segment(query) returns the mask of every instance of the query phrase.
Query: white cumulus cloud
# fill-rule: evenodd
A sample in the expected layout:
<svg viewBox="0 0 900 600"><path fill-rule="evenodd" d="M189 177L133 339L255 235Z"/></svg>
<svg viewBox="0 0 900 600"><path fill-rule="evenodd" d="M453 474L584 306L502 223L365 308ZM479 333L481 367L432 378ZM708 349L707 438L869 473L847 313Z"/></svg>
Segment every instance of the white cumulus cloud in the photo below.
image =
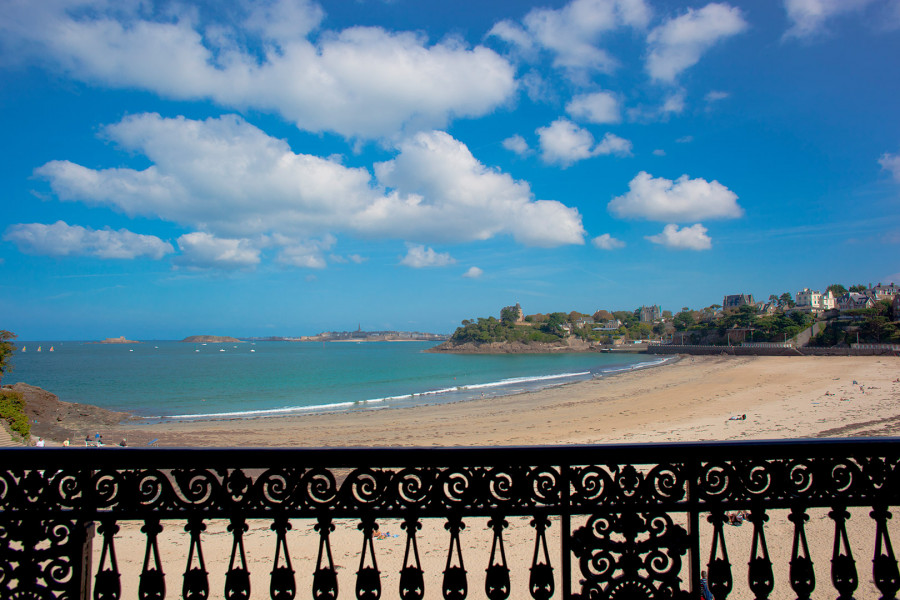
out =
<svg viewBox="0 0 900 600"><path fill-rule="evenodd" d="M260 262L260 249L253 246L249 240L241 239L219 238L204 232L193 232L179 237L177 242L182 254L173 261L179 265L192 269L223 269L227 270L252 268Z"/></svg>
<svg viewBox="0 0 900 600"><path fill-rule="evenodd" d="M437 267L446 266L457 262L449 253L441 253L437 252L432 248L414 244L407 244L407 254L400 259L400 264L414 268Z"/></svg>
<svg viewBox="0 0 900 600"><path fill-rule="evenodd" d="M503 147L521 156L529 153L530 149L525 139L520 134L515 134L508 138L504 139L502 143Z"/></svg>
<svg viewBox="0 0 900 600"><path fill-rule="evenodd" d="M647 37L649 52L646 67L649 74L654 79L666 82L673 82L680 73L699 62L701 56L719 41L744 31L748 26L739 9L723 3L711 3L700 9L688 9L685 14L669 20L652 30Z"/></svg>
<svg viewBox="0 0 900 600"><path fill-rule="evenodd" d="M113 230L109 229L97 230L69 224L61 220L51 225L36 223L11 225L6 231L3 239L16 244L20 251L30 254L60 256L91 256L107 259L132 259L142 257L158 259L174 251L172 245L155 236L138 234L125 229Z"/></svg>
<svg viewBox="0 0 900 600"><path fill-rule="evenodd" d="M625 242L613 237L610 234L606 233L592 239L592 244L596 247L605 250L613 250L625 247Z"/></svg>
<svg viewBox="0 0 900 600"><path fill-rule="evenodd" d="M211 100L225 107L276 112L303 130L330 131L353 138L386 138L407 127L412 129L442 127L452 118L482 116L508 100L516 90L514 67L508 61L484 46L468 47L457 39L431 44L421 34L393 32L376 27L354 27L313 37L324 13L316 3L293 0L276 0L268 2L229 4L216 11L140 2L7 2L0 4L0 37L4 54L20 59L30 54L80 80L113 88L148 90L172 99Z"/></svg>
<svg viewBox="0 0 900 600"><path fill-rule="evenodd" d="M527 182L514 180L510 175L484 165L473 156L466 145L443 131L421 132L399 144L400 153L395 159L375 165L376 179L382 184L394 190L355 216L352 221L356 231L389 234L422 242L434 240L448 242L483 240L502 234L509 234L520 243L531 246L546 247L583 243L585 234L578 210L550 200L535 200Z"/></svg>
<svg viewBox="0 0 900 600"><path fill-rule="evenodd" d="M717 181L707 181L701 178L689 179L687 175L683 175L674 181L660 177L656 178L642 170L629 184L629 193L615 198L608 205L609 211L621 218L640 218L655 221L684 222L702 219L722 219L737 218L743 216L743 210L737 203L737 195Z"/></svg>
<svg viewBox="0 0 900 600"><path fill-rule="evenodd" d="M463 277L468 278L475 279L480 278L483 274L483 270L475 266L471 266L463 275Z"/></svg>
<svg viewBox="0 0 900 600"><path fill-rule="evenodd" d="M293 152L285 141L273 138L235 115L198 121L182 118L167 119L155 114L140 114L107 127L103 133L122 148L147 157L152 165L142 170L123 168L93 169L65 160L51 161L35 170L35 174L46 179L59 199L112 208L132 217L158 218L223 239L257 240L267 236L268 244L285 249L277 256L280 263L317 268L323 265L327 248L320 242L342 232L365 238L457 243L508 235L524 245L548 247L585 242L579 211L552 200L535 200L527 182L514 180L510 175L480 163L464 144L443 131L422 132L398 143L394 159L373 165L375 176L366 168L349 168L334 160Z"/></svg>
<svg viewBox="0 0 900 600"><path fill-rule="evenodd" d="M878 161L882 168L890 172L895 180L900 182L900 155L885 153L880 157Z"/></svg>
<svg viewBox="0 0 900 600"><path fill-rule="evenodd" d="M785 0L784 4L788 18L791 22L791 26L785 33L785 38L809 38L823 31L827 21L841 14L858 11L871 4L874 0Z"/></svg>
<svg viewBox="0 0 900 600"><path fill-rule="evenodd" d="M619 123L621 119L620 102L614 93L604 91L575 96L566 106L566 112L574 118L597 124Z"/></svg>
<svg viewBox="0 0 900 600"><path fill-rule="evenodd" d="M626 156L631 154L632 145L630 141L610 133L605 134L604 138L596 145L593 135L587 130L580 127L568 120L560 118L546 127L537 128L543 161L549 164L559 164L566 167L578 161L596 156L613 154L621 156Z"/></svg>
<svg viewBox="0 0 900 600"><path fill-rule="evenodd" d="M554 66L567 69L611 72L617 65L617 61L605 50L599 46L603 34L621 27L643 28L649 21L652 11L644 0L573 0L559 9L540 8L532 9L525 17L521 25L508 20L501 21L494 26L489 33L515 46L527 54L535 49L544 49L554 55Z"/></svg>
<svg viewBox="0 0 900 600"><path fill-rule="evenodd" d="M323 269L328 265L324 256L325 252L331 249L337 241L333 235L326 235L321 239L293 240L286 236L275 235L274 238L282 248L277 258L278 262L287 265L304 268ZM340 257L334 261L339 262L347 260Z"/></svg>
<svg viewBox="0 0 900 600"><path fill-rule="evenodd" d="M711 248L711 239L706 235L707 229L698 223L690 227L684 227L679 229L677 225L671 224L666 225L661 233L653 236L648 236L645 238L653 243L662 245L668 248L679 250L707 250Z"/></svg>

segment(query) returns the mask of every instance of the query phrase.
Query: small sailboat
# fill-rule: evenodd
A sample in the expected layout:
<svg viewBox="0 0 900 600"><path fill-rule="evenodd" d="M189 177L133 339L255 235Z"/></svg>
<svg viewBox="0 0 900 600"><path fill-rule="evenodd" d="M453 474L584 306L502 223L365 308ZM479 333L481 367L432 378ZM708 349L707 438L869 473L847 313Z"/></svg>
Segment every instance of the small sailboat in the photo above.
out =
<svg viewBox="0 0 900 600"><path fill-rule="evenodd" d="M22 351L22 352L26 352L27 351L27 347L25 346L23 346Z"/></svg>
<svg viewBox="0 0 900 600"><path fill-rule="evenodd" d="M39 346L37 352L41 352L41 346Z"/></svg>
<svg viewBox="0 0 900 600"><path fill-rule="evenodd" d="M51 352L55 351L54 350L54 348L52 345L49 350Z"/></svg>

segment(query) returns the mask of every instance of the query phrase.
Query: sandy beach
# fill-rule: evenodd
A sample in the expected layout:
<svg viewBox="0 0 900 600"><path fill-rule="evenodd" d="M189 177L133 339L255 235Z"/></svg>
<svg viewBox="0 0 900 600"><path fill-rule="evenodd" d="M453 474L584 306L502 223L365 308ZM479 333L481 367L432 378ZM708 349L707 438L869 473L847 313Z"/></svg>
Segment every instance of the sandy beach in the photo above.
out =
<svg viewBox="0 0 900 600"><path fill-rule="evenodd" d="M131 445L141 446L156 438L160 446L296 447L371 446L476 446L574 444L895 435L900 431L900 384L893 381L900 377L900 358L890 357L685 357L672 364L524 394L431 406L266 418L103 426L103 439L116 441L125 436ZM729 417L746 414L746 420L728 421Z"/></svg>
<svg viewBox="0 0 900 600"><path fill-rule="evenodd" d="M685 357L670 365L521 395L415 408L262 419L118 426L104 433L110 439L144 440L158 438L161 446L273 446L474 446L645 442L899 435L900 423L900 357L724 357ZM814 599L835 597L828 575L835 528L825 509L811 510L807 533L819 581ZM469 579L470 597L483 597L484 572L490 552L491 534L484 519L470 519L461 537ZM870 573L875 529L866 509L854 510L848 528L861 584L855 598L878 598ZM513 578L513 598L525 598L535 534L526 519L510 519L506 551ZM775 569L775 598L791 597L788 570L793 529L784 511L770 511L766 534ZM251 522L245 541L253 578L254 597L267 597L275 541L268 522ZM427 521L419 540L426 576L426 598L440 598L441 573L445 567L449 537L441 522ZM363 539L354 522L340 521L333 537L334 559L339 566L341 597L352 597ZM309 594L319 541L310 522L296 522L288 537L300 598ZM405 538L398 522L382 522L381 531L392 535L375 541L385 597L396 597ZM204 535L204 553L210 575L211 597L221 597L232 543L225 523L215 521ZM185 568L187 538L182 523L169 523L160 539L170 598L178 597ZM136 524L125 523L117 539L118 558L126 594L133 597L146 543ZM728 598L752 598L745 588L753 527L725 527L736 588ZM703 521L701 531L702 563L707 563L712 528ZM554 521L548 539L558 578L559 556L554 546L559 526ZM892 540L900 541L900 518L889 523ZM100 550L99 538L95 544L95 570Z"/></svg>

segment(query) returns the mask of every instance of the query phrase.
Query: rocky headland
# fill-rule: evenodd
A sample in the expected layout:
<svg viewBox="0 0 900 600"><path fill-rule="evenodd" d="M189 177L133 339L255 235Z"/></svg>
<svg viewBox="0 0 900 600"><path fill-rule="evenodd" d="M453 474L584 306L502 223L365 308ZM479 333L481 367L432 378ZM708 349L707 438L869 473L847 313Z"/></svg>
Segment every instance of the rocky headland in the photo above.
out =
<svg viewBox="0 0 900 600"><path fill-rule="evenodd" d="M574 338L572 339L564 339L557 342L457 342L450 340L425 351L428 352L464 354L502 354L535 353L576 352L599 352L610 349L608 345L604 345L594 342L593 343Z"/></svg>
<svg viewBox="0 0 900 600"><path fill-rule="evenodd" d="M31 424L31 432L32 436L61 441L68 438L75 444L87 434L92 435L98 431L103 435L109 428L138 419L129 413L117 412L86 404L72 403L59 400L58 396L41 388L23 383L2 386L19 393L25 401L24 410Z"/></svg>

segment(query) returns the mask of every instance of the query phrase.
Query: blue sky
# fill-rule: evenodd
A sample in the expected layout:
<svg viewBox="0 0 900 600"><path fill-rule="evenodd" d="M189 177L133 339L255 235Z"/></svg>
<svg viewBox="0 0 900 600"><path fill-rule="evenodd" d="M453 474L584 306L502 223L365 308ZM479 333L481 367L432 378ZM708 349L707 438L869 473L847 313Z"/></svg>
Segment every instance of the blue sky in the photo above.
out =
<svg viewBox="0 0 900 600"><path fill-rule="evenodd" d="M900 281L900 3L896 0L792 0L708 2L635 0L573 0L569 2L423 2L419 0L170 2L87 0L0 0L0 128L4 141L0 222L0 326L26 339L95 339L120 335L140 339L177 339L190 334L295 335L354 328L450 332L465 318L499 314L500 307L519 302L526 312L622 310L653 303L674 311L720 303L724 294L751 293L758 297L830 285Z"/></svg>

